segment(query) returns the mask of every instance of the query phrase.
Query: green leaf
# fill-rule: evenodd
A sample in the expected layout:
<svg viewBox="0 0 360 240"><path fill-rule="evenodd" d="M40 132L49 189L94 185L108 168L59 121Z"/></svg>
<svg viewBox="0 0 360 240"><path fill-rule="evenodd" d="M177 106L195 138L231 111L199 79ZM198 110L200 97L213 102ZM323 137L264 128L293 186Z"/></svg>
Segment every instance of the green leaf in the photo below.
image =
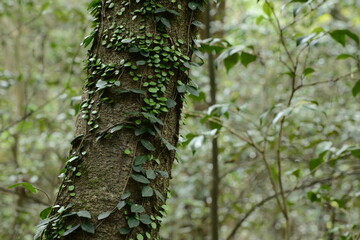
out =
<svg viewBox="0 0 360 240"><path fill-rule="evenodd" d="M174 151L172 150L177 151L177 148L174 146L164 138L161 138L162 141L165 145L169 151Z"/></svg>
<svg viewBox="0 0 360 240"><path fill-rule="evenodd" d="M69 192L70 191L74 191L75 190L75 186L72 185L68 187Z"/></svg>
<svg viewBox="0 0 360 240"><path fill-rule="evenodd" d="M155 148L151 142L145 139L142 139L140 140L142 145L148 150L151 151L155 151Z"/></svg>
<svg viewBox="0 0 360 240"><path fill-rule="evenodd" d="M126 227L127 228L121 228L119 229L119 233L122 235L128 235L126 234L130 233L131 230L130 229Z"/></svg>
<svg viewBox="0 0 360 240"><path fill-rule="evenodd" d="M192 11L196 10L198 4L194 2L190 2L189 1L188 6Z"/></svg>
<svg viewBox="0 0 360 240"><path fill-rule="evenodd" d="M177 89L179 93L185 93L187 89L185 84L183 84L178 86L177 85Z"/></svg>
<svg viewBox="0 0 360 240"><path fill-rule="evenodd" d="M166 178L170 177L169 176L168 172L164 171L157 170L156 172L162 177Z"/></svg>
<svg viewBox="0 0 360 240"><path fill-rule="evenodd" d="M304 68L303 75L306 76L316 71L312 68L306 68L305 70Z"/></svg>
<svg viewBox="0 0 360 240"><path fill-rule="evenodd" d="M154 192L152 188L148 186L144 186L146 187L143 187L142 192L142 197L149 197L153 196Z"/></svg>
<svg viewBox="0 0 360 240"><path fill-rule="evenodd" d="M341 54L339 55L338 55L336 59L339 60L351 58L355 58L354 57L353 55L345 54Z"/></svg>
<svg viewBox="0 0 360 240"><path fill-rule="evenodd" d="M265 2L262 7L263 12L269 17L271 17L272 13L273 3L271 2Z"/></svg>
<svg viewBox="0 0 360 240"><path fill-rule="evenodd" d="M360 80L358 80L352 90L352 94L355 98L360 92Z"/></svg>
<svg viewBox="0 0 360 240"><path fill-rule="evenodd" d="M13 188L20 186L24 188L33 193L37 193L37 189L31 184L27 182L21 182L23 183L18 183L10 186L6 188L10 189Z"/></svg>
<svg viewBox="0 0 360 240"><path fill-rule="evenodd" d="M247 53L243 51L241 54L240 58L241 60L241 62L246 68L248 64L252 62L256 61L257 57L258 56Z"/></svg>
<svg viewBox="0 0 360 240"><path fill-rule="evenodd" d="M329 33L331 37L332 38L343 46L345 47L346 45L346 36L350 37L352 39L359 45L359 43L360 41L358 36L354 33L346 29L342 29L344 30L334 30Z"/></svg>
<svg viewBox="0 0 360 240"><path fill-rule="evenodd" d="M311 159L309 163L309 169L311 172L317 168L322 164L324 163L324 159L322 157L318 157L320 158Z"/></svg>
<svg viewBox="0 0 360 240"><path fill-rule="evenodd" d="M40 217L42 220L47 218L52 209L52 207L51 206L46 208L40 212Z"/></svg>
<svg viewBox="0 0 360 240"><path fill-rule="evenodd" d="M139 240L144 240L144 239L143 235L139 234L138 233L136 239Z"/></svg>
<svg viewBox="0 0 360 240"><path fill-rule="evenodd" d="M163 25L168 28L171 28L171 25L169 21L165 18L161 17L160 20Z"/></svg>
<svg viewBox="0 0 360 240"><path fill-rule="evenodd" d="M84 210L80 210L82 211L78 211L77 214L79 217L87 218L91 219L91 215L88 211Z"/></svg>
<svg viewBox="0 0 360 240"><path fill-rule="evenodd" d="M138 174L132 174L131 176L133 180L134 180L141 183L147 184L151 183L150 182L147 178L142 175Z"/></svg>
<svg viewBox="0 0 360 240"><path fill-rule="evenodd" d="M114 127L109 130L109 133L113 133L122 129L123 127L123 125L118 125Z"/></svg>
<svg viewBox="0 0 360 240"><path fill-rule="evenodd" d="M95 233L95 228L93 224L89 223L81 223L81 227L83 231L93 234Z"/></svg>
<svg viewBox="0 0 360 240"><path fill-rule="evenodd" d="M140 215L139 219L142 223L147 225L152 223L152 221L149 215L145 214L140 214Z"/></svg>
<svg viewBox="0 0 360 240"><path fill-rule="evenodd" d="M126 202L122 200L122 201L119 202L116 207L117 207L118 210L120 210L124 207L126 206Z"/></svg>
<svg viewBox="0 0 360 240"><path fill-rule="evenodd" d="M239 59L239 55L240 54L236 53L234 54L233 54L229 56L224 59L224 64L227 72L229 72L231 68L232 68L238 63Z"/></svg>
<svg viewBox="0 0 360 240"><path fill-rule="evenodd" d="M137 166L142 164L146 162L147 160L147 156L137 156L134 162L134 165Z"/></svg>
<svg viewBox="0 0 360 240"><path fill-rule="evenodd" d="M131 193L130 192L126 192L122 194L121 199L124 200L131 196Z"/></svg>
<svg viewBox="0 0 360 240"><path fill-rule="evenodd" d="M196 87L190 85L186 85L186 90L191 94L195 96L199 96L199 93Z"/></svg>
<svg viewBox="0 0 360 240"><path fill-rule="evenodd" d="M169 109L170 108L175 107L177 104L177 102L172 99L169 98L168 100L167 98L166 105Z"/></svg>
<svg viewBox="0 0 360 240"><path fill-rule="evenodd" d="M156 177L154 170L150 169L146 170L146 177L149 179L155 179Z"/></svg>
<svg viewBox="0 0 360 240"><path fill-rule="evenodd" d="M131 207L131 212L134 213L140 213L145 211L144 207L141 205L137 204L133 204Z"/></svg>
<svg viewBox="0 0 360 240"><path fill-rule="evenodd" d="M360 159L360 148L351 148L350 151L352 155Z"/></svg>
<svg viewBox="0 0 360 240"><path fill-rule="evenodd" d="M127 221L128 225L130 228L134 228L138 226L139 226L140 222L140 221L132 217L130 217Z"/></svg>
<svg viewBox="0 0 360 240"><path fill-rule="evenodd" d="M98 220L101 220L106 218L110 216L111 212L112 211L105 211L107 212L102 212L102 213L98 215Z"/></svg>
<svg viewBox="0 0 360 240"><path fill-rule="evenodd" d="M77 225L71 228L64 232L62 236L66 236L70 234L80 227L80 224Z"/></svg>

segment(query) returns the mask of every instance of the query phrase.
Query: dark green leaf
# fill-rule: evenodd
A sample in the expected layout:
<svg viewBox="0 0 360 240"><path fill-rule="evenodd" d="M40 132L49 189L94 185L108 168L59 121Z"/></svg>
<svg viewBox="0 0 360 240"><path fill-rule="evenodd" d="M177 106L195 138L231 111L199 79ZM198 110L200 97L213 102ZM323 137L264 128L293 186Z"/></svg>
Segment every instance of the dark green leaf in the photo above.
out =
<svg viewBox="0 0 360 240"><path fill-rule="evenodd" d="M194 11L194 9L195 11L198 5L196 2L189 2L188 5L189 8Z"/></svg>
<svg viewBox="0 0 360 240"><path fill-rule="evenodd" d="M352 90L352 93L355 98L360 92L360 80L358 80Z"/></svg>
<svg viewBox="0 0 360 240"><path fill-rule="evenodd" d="M158 170L156 171L161 177L168 178L169 176L169 175L166 171L162 171Z"/></svg>
<svg viewBox="0 0 360 240"><path fill-rule="evenodd" d="M162 141L165 145L169 151L173 151L173 150L177 151L177 148L174 146L164 138L161 139Z"/></svg>
<svg viewBox="0 0 360 240"><path fill-rule="evenodd" d="M48 207L46 208L40 212L40 218L42 219L46 219L50 212L51 212L52 208L53 207Z"/></svg>
<svg viewBox="0 0 360 240"><path fill-rule="evenodd" d="M80 224L77 225L71 228L64 232L62 236L66 236L70 234L80 227Z"/></svg>
<svg viewBox="0 0 360 240"><path fill-rule="evenodd" d="M89 223L81 223L81 227L83 231L93 234L95 233L95 228L93 224Z"/></svg>
<svg viewBox="0 0 360 240"><path fill-rule="evenodd" d="M119 231L120 234L123 235L128 235L126 234L130 233L131 230L128 228L120 228Z"/></svg>
<svg viewBox="0 0 360 240"><path fill-rule="evenodd" d="M178 86L177 85L177 89L179 93L185 93L187 89L185 84L183 84Z"/></svg>
<svg viewBox="0 0 360 240"><path fill-rule="evenodd" d="M236 53L234 54L233 54L229 56L224 59L224 64L227 71L227 72L237 64L239 59L239 55L240 54Z"/></svg>
<svg viewBox="0 0 360 240"><path fill-rule="evenodd" d="M149 197L153 196L154 192L152 188L148 186L144 186L146 187L143 187L142 192L142 197Z"/></svg>
<svg viewBox="0 0 360 240"><path fill-rule="evenodd" d="M148 150L151 151L155 151L155 148L151 142L145 139L142 139L140 140L142 145Z"/></svg>
<svg viewBox="0 0 360 240"><path fill-rule="evenodd" d="M321 157L314 159L312 159L310 160L309 165L309 169L311 172L320 166L324 161L325 160Z"/></svg>
<svg viewBox="0 0 360 240"><path fill-rule="evenodd" d="M360 159L360 148L354 148L350 149L351 154L356 157Z"/></svg>
<svg viewBox="0 0 360 240"><path fill-rule="evenodd" d="M316 71L312 68L306 68L305 70L304 68L303 75L306 76Z"/></svg>
<svg viewBox="0 0 360 240"><path fill-rule="evenodd" d="M133 179L138 182L146 184L149 184L150 182L147 178L142 175L138 174L133 174L131 175L132 179Z"/></svg>
<svg viewBox="0 0 360 240"><path fill-rule="evenodd" d="M248 64L252 62L256 61L257 57L257 56L247 53L243 51L241 54L240 58L241 60L241 62L246 68Z"/></svg>
<svg viewBox="0 0 360 240"><path fill-rule="evenodd" d="M137 156L135 160L134 165L136 165L137 166L142 164L146 162L147 160L147 156Z"/></svg>
<svg viewBox="0 0 360 240"><path fill-rule="evenodd" d="M134 228L138 226L139 226L140 222L140 221L132 217L130 217L127 221L128 225L130 228Z"/></svg>
<svg viewBox="0 0 360 240"><path fill-rule="evenodd" d="M134 204L131 206L131 212L134 213L140 213L145 211L144 207L142 205Z"/></svg>
<svg viewBox="0 0 360 240"><path fill-rule="evenodd" d="M139 219L142 223L147 225L152 223L152 221L149 215L145 214L140 214L140 215Z"/></svg>
<svg viewBox="0 0 360 240"><path fill-rule="evenodd" d="M160 20L163 24L165 27L170 28L171 28L170 22L165 18L161 17Z"/></svg>
<svg viewBox="0 0 360 240"><path fill-rule="evenodd" d="M198 92L196 87L190 85L186 85L186 90L191 94L195 96L199 96L199 92Z"/></svg>

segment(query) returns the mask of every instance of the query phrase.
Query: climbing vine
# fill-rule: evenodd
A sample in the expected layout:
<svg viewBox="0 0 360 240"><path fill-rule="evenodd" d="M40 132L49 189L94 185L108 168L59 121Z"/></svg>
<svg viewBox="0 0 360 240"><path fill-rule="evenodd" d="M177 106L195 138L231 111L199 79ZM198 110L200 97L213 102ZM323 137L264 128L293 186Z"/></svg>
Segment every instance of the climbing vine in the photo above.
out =
<svg viewBox="0 0 360 240"><path fill-rule="evenodd" d="M126 180L140 183L139 187L132 189L123 189L120 195L118 204L111 209L101 213L97 216L98 224L94 225L90 214L87 210L73 211L84 206L74 206L70 204L65 207L58 205L44 210L41 215L44 220L40 223L35 239L59 239L72 233L79 228L88 233L94 234L97 228L107 217L120 210L126 220L126 225L119 228L119 234L125 235L127 239L157 239L152 233L152 229L157 229L166 213L167 209L165 202L169 192L164 195L154 179L159 178L169 178L169 174L161 164L161 154L155 146L161 144L169 151L176 150L175 146L163 136L164 120L170 110L180 104L184 93L197 94L196 88L188 77L189 66L197 64L191 62L190 56L193 51L189 46L192 40L190 34L199 23L195 19L196 12L203 9L203 1L189 2L186 7L174 0L168 2L152 0L123 1L115 4L113 0L93 0L89 6L89 11L94 16L93 30L89 36L84 39L83 43L85 47L93 43L85 66L88 76L85 86L85 94L81 103L79 116L86 124L86 133L78 136L72 141L72 151L61 175L63 182L59 191L65 191L70 199L76 196L75 181L82 176L82 158L88 154L84 148L84 144L89 136L96 136L96 141L101 141L124 129L134 132L134 136L138 141L135 147L123 149L123 154L131 159L132 167ZM123 112L130 118L106 128L101 128L101 104L116 104L115 96L131 97L141 104L139 111ZM173 28L172 24L180 24L173 20L182 12L190 12L190 19L186 39L174 39L169 32ZM117 53L110 62L102 57L106 54ZM158 207L150 205L153 198L160 203ZM71 217L71 224L65 224L66 220Z"/></svg>

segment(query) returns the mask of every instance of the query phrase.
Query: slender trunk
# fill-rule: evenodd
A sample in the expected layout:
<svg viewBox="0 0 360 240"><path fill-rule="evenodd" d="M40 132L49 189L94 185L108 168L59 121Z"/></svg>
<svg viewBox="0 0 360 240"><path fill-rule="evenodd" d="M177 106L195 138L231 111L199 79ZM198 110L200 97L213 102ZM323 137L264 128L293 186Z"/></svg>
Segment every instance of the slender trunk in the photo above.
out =
<svg viewBox="0 0 360 240"><path fill-rule="evenodd" d="M191 52L194 26L191 24L201 3L187 0L175 1L162 0L156 1L117 1L93 0L89 7L95 18L94 25L96 30L84 40L85 45L94 40L86 66L88 75L82 99L81 112L76 123L75 138L72 142L71 152L63 173L64 179L56 201L57 207L53 208L49 218L43 224L46 228L42 235L43 239L91 240L136 239L158 239L161 220L166 211L165 203L172 164L175 156L175 146L178 140L179 122L182 105L182 94L191 89L187 75Z"/></svg>
<svg viewBox="0 0 360 240"><path fill-rule="evenodd" d="M212 240L219 240L219 226L218 207L219 185L219 171L218 148L218 139L215 137L212 142L212 187L211 196L212 200L211 207L211 218L212 232L211 236ZM213 53L209 52L208 55L208 69L209 73L210 93L210 105L216 104L216 76L214 64L214 57ZM211 35L211 14L210 16L211 8L211 4L209 3L206 8L206 19L205 17L206 26L205 37L210 39Z"/></svg>

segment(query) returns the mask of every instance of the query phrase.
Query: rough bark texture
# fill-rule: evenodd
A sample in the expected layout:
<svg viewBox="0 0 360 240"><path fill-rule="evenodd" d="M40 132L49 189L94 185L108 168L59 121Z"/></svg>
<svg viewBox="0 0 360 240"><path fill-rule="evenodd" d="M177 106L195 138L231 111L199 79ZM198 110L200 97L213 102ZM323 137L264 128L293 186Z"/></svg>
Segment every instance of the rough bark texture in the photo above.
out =
<svg viewBox="0 0 360 240"><path fill-rule="evenodd" d="M178 90L181 83L188 84L188 79L186 66L190 56L193 28L192 22L196 11L190 9L188 0L138 1L101 1L93 11L97 11L95 23L94 42L90 51L87 66L89 77L85 86L79 117L76 124L75 136L64 176L65 178L57 197L56 204L63 207L73 204L65 211L60 213L59 224L54 228L47 227L49 237L55 231L60 231L60 239L84 239L94 240L137 239L140 233L145 239L155 239L159 237L159 227L165 204L161 196L166 198L169 179L166 174L170 174L175 152L171 145L175 146L178 140L179 123L182 104L182 97ZM165 75L169 78L163 84L165 88L163 93L158 93L158 97L166 97L166 110L162 111L144 102L144 98L157 100L151 88L143 84L161 78ZM142 189L147 186L159 192L149 197L142 197ZM155 47L161 45L159 61L148 60L156 53ZM140 156L146 156L147 160L141 165L135 166L134 162ZM152 49L147 53L141 52L140 41L150 40L143 49ZM144 176L150 183L145 184L135 179L134 174ZM112 212L108 217L98 221L98 216L105 212ZM69 229L69 225L79 227L67 235L63 232ZM78 211L88 211L91 215L91 219L81 215ZM59 216L59 207L52 210L51 216ZM143 206L144 210L133 210L134 203ZM119 228L130 230L125 234L119 234ZM162 57L167 54L176 55L175 50L181 53L176 56ZM119 210L115 207L120 202L125 205ZM134 227L128 222L135 218L134 225L140 224ZM151 217L152 225L148 223L146 215ZM162 38L156 43L152 42L159 36ZM146 219L138 221L142 213ZM167 53L162 50L166 47L170 49ZM131 193L130 197L126 197L125 193ZM139 11L145 8L145 13ZM96 233L90 233L93 228ZM155 180L153 174L153 170L156 175ZM176 13L167 10L176 10ZM132 65L126 66L129 61ZM156 87L161 88L158 82ZM181 64L176 66L176 61ZM170 57L170 61L164 59ZM149 75L154 76L150 80Z"/></svg>

